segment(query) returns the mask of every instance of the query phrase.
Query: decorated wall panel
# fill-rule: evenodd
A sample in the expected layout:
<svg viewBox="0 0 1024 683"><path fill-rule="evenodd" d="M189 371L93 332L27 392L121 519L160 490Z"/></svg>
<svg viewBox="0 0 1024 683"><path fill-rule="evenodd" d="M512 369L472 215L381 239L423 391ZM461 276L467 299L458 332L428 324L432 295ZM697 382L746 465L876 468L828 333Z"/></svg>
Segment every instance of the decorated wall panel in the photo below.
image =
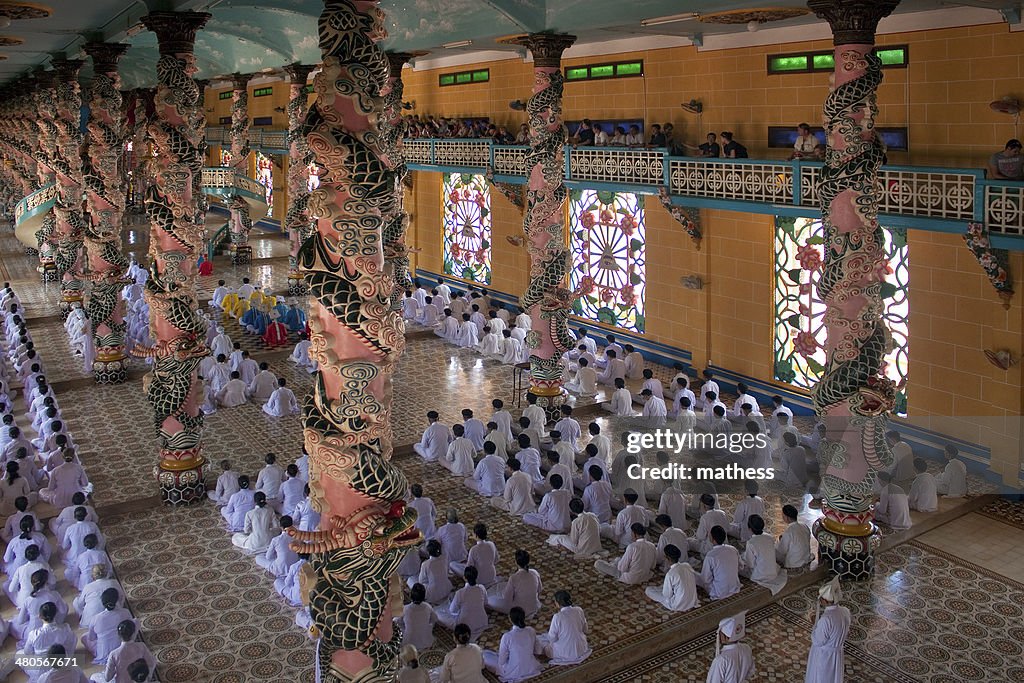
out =
<svg viewBox="0 0 1024 683"><path fill-rule="evenodd" d="M491 212L489 187L484 175L464 174L444 174L442 186L442 221L443 261L445 274L484 285L491 284Z"/></svg>

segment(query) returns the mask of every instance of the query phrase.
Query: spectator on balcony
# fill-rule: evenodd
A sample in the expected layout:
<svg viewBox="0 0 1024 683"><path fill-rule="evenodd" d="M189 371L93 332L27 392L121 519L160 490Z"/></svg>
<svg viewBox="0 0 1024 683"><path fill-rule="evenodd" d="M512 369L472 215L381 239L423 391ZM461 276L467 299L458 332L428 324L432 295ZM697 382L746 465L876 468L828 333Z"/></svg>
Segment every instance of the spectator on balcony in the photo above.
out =
<svg viewBox="0 0 1024 683"><path fill-rule="evenodd" d="M818 140L812 133L809 124L805 123L800 123L797 129L797 136L794 145L794 150L789 159L807 159L814 158L815 150L818 144Z"/></svg>
<svg viewBox="0 0 1024 683"><path fill-rule="evenodd" d="M572 139L572 142L577 145L590 145L594 144L594 136L593 125L590 119L585 118L578 127Z"/></svg>
<svg viewBox="0 0 1024 683"><path fill-rule="evenodd" d="M514 138L505 127L499 127L494 138L495 143L505 145L514 143Z"/></svg>
<svg viewBox="0 0 1024 683"><path fill-rule="evenodd" d="M723 156L729 158L748 158L748 153L747 148L734 140L734 134L730 131L722 131L721 136L724 143L723 152Z"/></svg>
<svg viewBox="0 0 1024 683"><path fill-rule="evenodd" d="M625 144L631 147L643 145L643 137L638 125L631 125L627 134Z"/></svg>
<svg viewBox="0 0 1024 683"><path fill-rule="evenodd" d="M651 147L664 147L666 142L665 136L659 124L653 124L651 127L651 137L648 146Z"/></svg>
<svg viewBox="0 0 1024 683"><path fill-rule="evenodd" d="M593 133L593 144L596 146L608 146L610 142L610 137L599 124L595 123L592 127Z"/></svg>
<svg viewBox="0 0 1024 683"><path fill-rule="evenodd" d="M825 161L826 152L827 148L825 144L820 143L815 146L814 150L810 159L816 161ZM885 163L885 160L883 156L883 163Z"/></svg>
<svg viewBox="0 0 1024 683"><path fill-rule="evenodd" d="M698 156L710 158L718 158L721 154L721 148L717 141L717 135L712 132L707 134L705 143L695 146L683 143L687 149L693 149L699 152Z"/></svg>
<svg viewBox="0 0 1024 683"><path fill-rule="evenodd" d="M674 154L674 149L676 145L674 138L674 127L672 123L665 123L662 128L663 133L665 137L665 142L664 146L668 148L670 154Z"/></svg>
<svg viewBox="0 0 1024 683"><path fill-rule="evenodd" d="M518 132L515 138L514 144L521 145L525 145L529 144L529 127L527 123L522 123L519 128Z"/></svg>
<svg viewBox="0 0 1024 683"><path fill-rule="evenodd" d="M470 129L465 120L463 120L458 122L455 133L454 137L458 138L462 138L469 137L470 133Z"/></svg>
<svg viewBox="0 0 1024 683"><path fill-rule="evenodd" d="M1024 180L1024 167L1022 163L1024 159L1021 154L1022 144L1019 139L1011 139L1006 144L1002 152L997 152L991 156L988 165L988 179L1002 179L1018 181Z"/></svg>
<svg viewBox="0 0 1024 683"><path fill-rule="evenodd" d="M626 146L626 132L624 127L620 126L616 126L614 130L614 134L609 141L609 145L614 146Z"/></svg>

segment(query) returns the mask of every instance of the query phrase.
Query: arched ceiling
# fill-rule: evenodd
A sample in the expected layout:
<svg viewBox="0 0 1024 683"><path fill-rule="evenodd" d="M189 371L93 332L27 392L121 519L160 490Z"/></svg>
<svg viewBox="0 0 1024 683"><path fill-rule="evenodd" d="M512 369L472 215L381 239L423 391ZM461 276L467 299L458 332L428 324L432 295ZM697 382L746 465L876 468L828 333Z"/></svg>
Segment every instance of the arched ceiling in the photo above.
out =
<svg viewBox="0 0 1024 683"><path fill-rule="evenodd" d="M51 60L59 52L75 58L87 40L130 43L131 47L120 63L124 88L153 85L155 79L156 37L142 28L138 20L152 9L209 11L213 17L198 35L195 48L200 78L214 78L236 72L269 72L292 62L316 63L320 60L316 24L323 7L323 0L147 0L60 0L47 3L51 16L35 19L14 18L0 35L21 39L22 43L0 47L0 82L8 82ZM546 31L575 33L582 44L638 36L711 34L747 31L744 24L703 23L694 18L650 27L640 26L643 19L690 13L702 14L761 7L806 7L800 0L737 0L725 2L695 0L382 0L381 6L388 18L387 49L429 51L435 55L510 48L495 41L511 34ZM947 0L904 0L897 12L911 12L951 7ZM1009 0L970 0L969 5L1001 10L1018 4ZM818 21L811 15L773 22L772 26L796 26ZM469 40L472 44L453 49L442 47L447 43ZM0 0L0 17L6 7L21 0ZM87 61L82 77L89 78L90 67Z"/></svg>

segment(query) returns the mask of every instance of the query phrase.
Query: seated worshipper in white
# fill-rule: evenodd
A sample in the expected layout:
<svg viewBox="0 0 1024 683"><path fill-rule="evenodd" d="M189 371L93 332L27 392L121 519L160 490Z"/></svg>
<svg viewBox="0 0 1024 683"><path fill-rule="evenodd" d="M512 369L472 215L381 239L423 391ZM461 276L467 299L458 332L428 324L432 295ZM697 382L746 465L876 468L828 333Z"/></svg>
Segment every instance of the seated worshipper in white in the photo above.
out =
<svg viewBox="0 0 1024 683"><path fill-rule="evenodd" d="M490 356L495 356L502 355L503 351L502 346L502 338L499 332L489 325L483 326L483 335L480 341L476 347L476 350L483 355Z"/></svg>
<svg viewBox="0 0 1024 683"><path fill-rule="evenodd" d="M801 438L801 444L808 448L810 452L816 455L819 451L822 443L827 440L827 426L824 422L820 422L815 425L814 430L809 434Z"/></svg>
<svg viewBox="0 0 1024 683"><path fill-rule="evenodd" d="M121 603L121 592L115 588L108 588L101 596L104 611L97 615L87 633L81 637L82 645L94 655L93 664L105 664L110 653L120 645L120 639L117 633L117 627L124 620L135 622L127 608L117 606Z"/></svg>
<svg viewBox="0 0 1024 683"><path fill-rule="evenodd" d="M517 458L513 457L507 460L506 465L508 478L501 496L491 498L492 506L516 516L520 516L536 511L536 504L532 495L533 481L529 475L521 470L521 463Z"/></svg>
<svg viewBox="0 0 1024 683"><path fill-rule="evenodd" d="M98 522L98 517L95 512L94 508L86 503L87 498L84 492L80 491L72 495L71 504L62 509L61 513L56 517L50 520L48 525L50 530L56 539L62 539L67 528L76 521L75 516L75 512L78 507L83 507L86 511L86 520L94 522Z"/></svg>
<svg viewBox="0 0 1024 683"><path fill-rule="evenodd" d="M641 395L644 405L642 412L642 416L651 426L658 427L665 425L667 415L667 408L663 399L653 394L650 388L646 388L642 390Z"/></svg>
<svg viewBox="0 0 1024 683"><path fill-rule="evenodd" d="M110 653L103 674L94 674L93 683L120 683L124 681L150 681L156 670L157 663L155 658L147 646L143 642L136 640L136 628L134 622L130 620L124 620L116 628L122 644Z"/></svg>
<svg viewBox="0 0 1024 683"><path fill-rule="evenodd" d="M509 613L509 620L513 626L501 636L498 652L486 649L483 653L483 661L486 668L495 674L502 683L519 683L537 675L544 669L534 654L538 649L536 632L533 628L526 625L526 616L521 608L514 607Z"/></svg>
<svg viewBox="0 0 1024 683"><path fill-rule="evenodd" d="M763 499L758 495L759 487L757 480L745 480L744 485L747 497L738 502L734 510L733 521L729 528L729 534L745 542L750 539L752 532L747 523L751 515L759 515L763 518L765 514L765 505Z"/></svg>
<svg viewBox="0 0 1024 683"><path fill-rule="evenodd" d="M698 526L694 538L690 539L689 551L696 552L702 555L706 555L715 546L711 532L713 528L717 526L727 530L729 526L729 521L725 512L717 507L717 500L715 496L709 493L704 493L699 497L701 514Z"/></svg>
<svg viewBox="0 0 1024 683"><path fill-rule="evenodd" d="M459 521L458 512L453 508L449 508L446 513L446 523L436 529L436 538L441 544L444 556L449 563L463 563L467 560L468 552L466 547L467 539L467 531L465 525Z"/></svg>
<svg viewBox="0 0 1024 683"><path fill-rule="evenodd" d="M455 475L464 478L472 476L474 472L474 457L476 450L472 442L464 436L465 431L463 425L457 423L452 429L455 438L448 447L444 456L438 462Z"/></svg>
<svg viewBox="0 0 1024 683"><path fill-rule="evenodd" d="M45 655L51 646L57 644L62 645L66 651L73 652L77 643L76 635L69 625L57 619L58 613L57 605L53 602L47 602L40 605L39 612L40 625L27 634L24 644L18 653L22 655ZM33 680L35 676L29 675L29 679ZM25 670L31 670L27 666Z"/></svg>
<svg viewBox="0 0 1024 683"><path fill-rule="evenodd" d="M759 428L759 433L768 434L768 428L763 417L757 408L756 404L746 403L740 406L740 415L736 417L731 418L734 423L740 426L744 426L751 421L755 422ZM820 424L821 431L824 432L824 424ZM814 450L816 451L816 445Z"/></svg>
<svg viewBox="0 0 1024 683"><path fill-rule="evenodd" d="M494 447L494 453L501 458L502 462L507 459L510 442L500 430L496 422L492 421L487 423L488 432L484 440L484 451L487 452L487 443L491 443Z"/></svg>
<svg viewBox="0 0 1024 683"><path fill-rule="evenodd" d="M474 417L474 411L468 408L461 411L465 432L464 436L471 441L476 451L482 450L487 431L486 425L479 419Z"/></svg>
<svg viewBox="0 0 1024 683"><path fill-rule="evenodd" d="M540 609L541 604L540 599L542 588L541 578L538 572L530 567L530 555L525 549L518 549L515 553L515 559L518 569L511 574L507 581L499 582L487 590L487 605L491 610L504 613L508 613L512 608L518 607L524 610L528 617L534 616Z"/></svg>
<svg viewBox="0 0 1024 683"><path fill-rule="evenodd" d="M248 476L242 474L238 479L239 490L230 496L226 505L222 506L221 513L227 523L229 532L239 532L244 529L245 515L255 507L254 498L255 491L250 490L250 480Z"/></svg>
<svg viewBox="0 0 1024 683"><path fill-rule="evenodd" d="M611 505L612 491L610 483L604 478L604 474L598 466L592 464L587 471L592 481L586 487L583 493L582 500L586 511L594 513L603 524L611 523Z"/></svg>
<svg viewBox="0 0 1024 683"><path fill-rule="evenodd" d="M218 409L216 395L211 386L205 381L204 376L200 374L198 378L203 384L202 388L203 396L203 401L200 408L204 415L210 415L216 413Z"/></svg>
<svg viewBox="0 0 1024 683"><path fill-rule="evenodd" d="M542 495L554 489L562 488L572 493L572 483L575 477L574 467L575 463L571 447L557 439L558 431L554 429L551 434L553 438L553 449L549 451L546 456L548 464L544 482L534 484L534 492ZM561 486L552 486L551 480L554 475L559 475ZM558 446L562 450L554 450ZM564 502L567 506L568 499ZM562 454L568 450L568 454ZM563 460L569 464L563 464Z"/></svg>
<svg viewBox="0 0 1024 683"><path fill-rule="evenodd" d="M896 530L905 530L911 528L912 522L910 515L909 497L903 488L892 481L892 475L884 471L876 472L881 489L879 493L879 499L875 506L875 518L879 521Z"/></svg>
<svg viewBox="0 0 1024 683"><path fill-rule="evenodd" d="M242 359L239 363L237 369L243 382L249 387L251 387L260 369L258 363L249 357L249 351L242 351ZM251 389L250 394L251 397Z"/></svg>
<svg viewBox="0 0 1024 683"><path fill-rule="evenodd" d="M229 460L221 460L222 474L218 477L215 489L208 492L208 497L216 504L223 506L227 504L231 496L239 490L239 476L238 472L231 469L231 464Z"/></svg>
<svg viewBox="0 0 1024 683"><path fill-rule="evenodd" d="M302 604L302 594L300 578L303 566L306 562L305 556L300 555L300 559L289 567L288 572L283 576L277 578L274 582L274 589L290 604L297 607Z"/></svg>
<svg viewBox="0 0 1024 683"><path fill-rule="evenodd" d="M491 402L493 411L489 421L495 423L496 427L503 436L509 441L513 440L512 421L512 417L508 410L504 409L504 402L500 399L495 398Z"/></svg>
<svg viewBox="0 0 1024 683"><path fill-rule="evenodd" d="M475 347L479 342L479 330L476 324L471 319L471 315L465 312L462 316L462 321L459 326L455 342L459 346L465 348Z"/></svg>
<svg viewBox="0 0 1024 683"><path fill-rule="evenodd" d="M109 557L104 550L98 548L100 540L96 534L88 534L83 540L83 550L76 558L74 562L66 562L64 579L77 587L79 591L83 589L90 579L91 568L97 565L104 565L112 569Z"/></svg>
<svg viewBox="0 0 1024 683"><path fill-rule="evenodd" d="M524 362L524 354L528 362L529 350L524 347L523 343L512 335L512 330L507 329L502 332L503 341L502 346L502 355L501 359L504 364L508 364L515 365Z"/></svg>
<svg viewBox="0 0 1024 683"><path fill-rule="evenodd" d="M227 287L224 280L218 280L218 285L214 290L212 294L209 306L213 308L222 309L223 298L233 291L233 288Z"/></svg>
<svg viewBox="0 0 1024 683"><path fill-rule="evenodd" d="M927 472L927 463L922 457L914 458L914 466L917 474L913 481L908 498L910 509L922 512L933 512L938 510L938 502L937 487L935 477Z"/></svg>
<svg viewBox="0 0 1024 683"><path fill-rule="evenodd" d="M716 656L713 660L706 679L706 683L745 683L754 679L755 665L750 645L740 642L745 633L745 611L720 621L716 641Z"/></svg>
<svg viewBox="0 0 1024 683"><path fill-rule="evenodd" d="M798 521L798 510L793 506L788 504L783 506L782 511L787 526L776 545L776 561L783 567L787 569L798 569L807 566L813 558L810 546L810 528Z"/></svg>
<svg viewBox="0 0 1024 683"><path fill-rule="evenodd" d="M222 326L217 326L217 334L212 341L211 346L211 353L215 356L224 355L226 359L233 350L233 343L230 337Z"/></svg>
<svg viewBox="0 0 1024 683"><path fill-rule="evenodd" d="M419 649L429 649L434 643L434 624L438 621L434 610L426 600L427 589L424 585L414 583L409 593L410 603L403 607L401 611L401 641L403 645L411 645Z"/></svg>
<svg viewBox="0 0 1024 683"><path fill-rule="evenodd" d="M208 370L203 375L205 380L209 385L215 397L219 393L230 380L231 371L227 361L227 356L223 354L219 354L216 358L216 363Z"/></svg>
<svg viewBox="0 0 1024 683"><path fill-rule="evenodd" d="M679 547L673 544L667 544L663 549L663 553L669 566L666 572L661 587L650 586L645 589L645 593L648 598L659 603L667 609L678 612L683 612L700 606L696 588L697 580L697 575L689 563L681 560L681 551Z"/></svg>
<svg viewBox="0 0 1024 683"><path fill-rule="evenodd" d="M254 494L254 508L245 514L243 531L232 536L232 544L249 554L256 554L266 551L272 538L280 533L280 529L276 527L274 511L271 507L267 506L267 495L260 490Z"/></svg>
<svg viewBox="0 0 1024 683"><path fill-rule="evenodd" d="M8 577L12 576L20 566L26 563L24 552L28 546L34 545L39 549L42 560L48 563L52 554L49 542L41 531L36 530L37 524L33 515L26 515L21 518L19 526L19 535L14 537L7 545L3 556L4 572Z"/></svg>
<svg viewBox="0 0 1024 683"><path fill-rule="evenodd" d="M522 471L530 476L533 486L541 483L545 480L540 469L540 453L538 449L534 447L531 435L525 429L517 438L519 449L514 457L520 461Z"/></svg>
<svg viewBox="0 0 1024 683"><path fill-rule="evenodd" d="M449 602L439 607L435 611L438 622L450 629L455 629L457 624L464 624L470 628L470 641L475 642L489 626L489 622L486 610L488 593L486 588L478 584L478 573L476 568L472 566L466 566L463 574L467 584L456 591Z"/></svg>
<svg viewBox="0 0 1024 683"><path fill-rule="evenodd" d="M626 548L625 553L615 561L597 560L594 565L595 569L624 583L633 585L645 583L650 580L653 571L657 564L657 551L655 545L647 540L647 527L640 523L634 523L631 529L633 540Z"/></svg>
<svg viewBox="0 0 1024 683"><path fill-rule="evenodd" d="M689 528L689 523L686 517L686 495L676 486L676 482L673 482L663 490L659 500L658 511L658 515L667 515L671 520L671 526L675 527L684 531ZM686 550L689 545L681 547Z"/></svg>
<svg viewBox="0 0 1024 683"><path fill-rule="evenodd" d="M484 586L494 585L499 579L496 568L499 557L497 549L494 543L488 539L488 530L486 525L478 522L474 525L473 532L478 541L470 548L466 563L452 563L451 570L458 575L462 575L468 566L474 566L478 573L478 582Z"/></svg>
<svg viewBox="0 0 1024 683"><path fill-rule="evenodd" d="M482 330L486 323L486 319L480 309L480 304L476 303L471 304L471 309L470 318L477 327L478 330Z"/></svg>
<svg viewBox="0 0 1024 683"><path fill-rule="evenodd" d="M268 400L278 386L276 375L269 370L269 364L262 361L259 365L259 371L249 384L249 392L252 399L256 401L263 401Z"/></svg>
<svg viewBox="0 0 1024 683"><path fill-rule="evenodd" d="M230 379L218 393L217 398L218 402L223 406L229 408L240 406L248 402L249 396L247 384L241 380L239 371L232 371L230 374Z"/></svg>
<svg viewBox="0 0 1024 683"><path fill-rule="evenodd" d="M41 530L44 528L33 513L28 511L29 503L29 499L24 496L19 496L14 500L15 512L8 516L2 531L0 531L0 540L7 542L21 533L21 520L26 517L31 517L33 520L33 530ZM55 517L51 522L55 521Z"/></svg>
<svg viewBox="0 0 1024 683"><path fill-rule="evenodd" d="M570 512L569 505L573 492L563 487L563 477L558 474L552 474L551 479L552 490L545 494L537 513L525 513L523 519L524 523L538 527L549 532L564 533L570 529Z"/></svg>
<svg viewBox="0 0 1024 683"><path fill-rule="evenodd" d="M748 452L751 467L766 469L773 467L773 454L771 446L771 440L768 438L757 438L763 432L757 423L752 420L745 424L745 429L753 438L754 443L752 448Z"/></svg>
<svg viewBox="0 0 1024 683"><path fill-rule="evenodd" d="M794 434L799 444L802 437L798 429L790 423L790 416L781 411L772 418L772 423L769 428L769 432L778 447L782 445L784 434L788 432Z"/></svg>
<svg viewBox="0 0 1024 683"><path fill-rule="evenodd" d="M243 353L240 342L233 342L233 349L229 355L228 360L229 368L233 371L238 370L243 357Z"/></svg>
<svg viewBox="0 0 1024 683"><path fill-rule="evenodd" d="M626 372L625 379L638 379L643 376L644 366L644 360L642 354L636 350L630 343L623 346L624 354L623 362L625 366Z"/></svg>
<svg viewBox="0 0 1024 683"><path fill-rule="evenodd" d="M593 654L587 640L589 626L582 608L572 604L571 595L566 591L560 590L555 593L554 598L558 610L552 616L548 631L537 638L538 645L549 660L548 664L554 666L579 664Z"/></svg>
<svg viewBox="0 0 1024 683"><path fill-rule="evenodd" d="M276 456L273 452L265 455L265 465L260 471L258 475L255 491L262 492L266 495L268 502L273 502L279 500L280 494L280 487L284 479L284 470L276 464Z"/></svg>
<svg viewBox="0 0 1024 683"><path fill-rule="evenodd" d="M584 396L592 396L596 394L597 388L597 373L590 365L589 361L585 358L581 358L574 377L570 382L566 383L565 388L569 391Z"/></svg>
<svg viewBox="0 0 1024 683"><path fill-rule="evenodd" d="M278 387L272 394L262 408L263 412L273 417L282 417L290 415L296 415L300 412L294 392L286 386L286 379L282 377L277 380Z"/></svg>
<svg viewBox="0 0 1024 683"><path fill-rule="evenodd" d="M572 518L569 534L557 534L549 536L546 542L550 545L567 549L575 555L576 559L588 559L602 552L600 538L600 523L596 515L590 512L585 512L582 500L574 497L569 503L569 508Z"/></svg>
<svg viewBox="0 0 1024 683"><path fill-rule="evenodd" d="M755 514L749 516L747 523L752 535L747 542L740 561L740 575L749 578L754 582L770 590L774 596L779 593L785 585L788 577L786 571L780 568L777 562L775 542L773 537L764 534L765 521L760 515Z"/></svg>
<svg viewBox="0 0 1024 683"><path fill-rule="evenodd" d="M113 577L113 571L109 565L99 564L93 566L89 573L91 580L85 586L74 600L73 605L75 612L79 614L81 627L88 628L96 616L104 610L101 599L102 593L109 588L118 588L120 584L117 579ZM117 606L123 606L123 601Z"/></svg>
<svg viewBox="0 0 1024 683"><path fill-rule="evenodd" d="M411 290L406 290L402 302L402 319L409 321L414 321L418 322L419 310L420 309L419 302L414 298Z"/></svg>
<svg viewBox="0 0 1024 683"><path fill-rule="evenodd" d="M614 335L609 334L605 336L606 344L604 351L604 359L599 359L597 364L599 367L603 367L610 362L610 358L608 355L609 350L614 353L614 357L620 359L623 357L623 349L621 345L616 342Z"/></svg>
<svg viewBox="0 0 1024 683"><path fill-rule="evenodd" d="M64 599L57 590L47 584L52 583L49 571L44 568L33 573L30 579L32 587L30 596L20 609L9 625L11 636L18 640L18 646L22 647L29 635L43 624L39 609L47 602L53 603L57 607L56 623L65 623L68 612L68 607ZM80 622L80 626L87 627L88 623ZM0 629L0 634L6 635L7 631Z"/></svg>
<svg viewBox="0 0 1024 683"><path fill-rule="evenodd" d="M504 493L506 461L496 454L497 447L493 441L486 441L484 445L484 456L476 466L472 476L464 479L464 485L483 496L490 497L500 496Z"/></svg>
<svg viewBox="0 0 1024 683"><path fill-rule="evenodd" d="M520 308L519 312L516 317L514 323L517 327L528 332L532 329L532 319L529 313L527 313L524 309Z"/></svg>
<svg viewBox="0 0 1024 683"><path fill-rule="evenodd" d="M967 467L959 457L959 450L955 445L947 444L944 448L946 460L944 471L936 477L937 492L948 497L962 497L966 495L967 489Z"/></svg>
<svg viewBox="0 0 1024 683"><path fill-rule="evenodd" d="M459 325L459 321L455 316L452 308L444 308L444 315L434 329L434 334L450 342L454 343L457 338Z"/></svg>
<svg viewBox="0 0 1024 683"><path fill-rule="evenodd" d="M672 525L671 518L665 514L658 514L655 519L655 523L663 529L658 539L657 548L659 559L659 567L666 572L670 564L663 555L664 549L667 545L675 545L679 548L684 549L688 548L688 538L685 532L681 529Z"/></svg>
<svg viewBox="0 0 1024 683"><path fill-rule="evenodd" d="M448 599L452 591L452 584L448 576L449 566L443 554L442 547L439 541L432 539L427 542L426 547L428 557L421 565L417 579L409 578L409 587L416 583L422 584L426 591L425 600L433 605L439 605Z"/></svg>
<svg viewBox="0 0 1024 683"><path fill-rule="evenodd" d="M600 534L604 538L608 538L617 542L621 548L626 548L634 539L632 531L633 524L639 523L646 529L650 521L649 513L645 507L637 504L638 498L637 492L632 489L626 489L623 496L626 504L618 513L615 518L614 524L602 524Z"/></svg>
<svg viewBox="0 0 1024 683"><path fill-rule="evenodd" d="M291 463L286 468L286 479L282 483L279 490L279 503L276 508L280 514L285 514L291 516L298 505L305 497L304 491L305 485L305 481L303 480L297 463Z"/></svg>
<svg viewBox="0 0 1024 683"><path fill-rule="evenodd" d="M105 546L105 539L97 524L87 519L88 511L84 508L76 508L74 514L75 522L67 526L61 540L61 547L64 552L65 563L71 564L84 549L83 540L88 534L95 534L99 541L98 547L102 550Z"/></svg>
<svg viewBox="0 0 1024 683"><path fill-rule="evenodd" d="M255 562L276 578L286 574L290 566L299 560L298 555L290 548L291 537L283 531L293 525L293 519L288 515L281 515L279 522L279 530L273 535L264 551L256 555Z"/></svg>
<svg viewBox="0 0 1024 683"><path fill-rule="evenodd" d="M616 385L615 379L625 379L625 372L626 370L624 362L618 358L615 350L607 350L605 356L606 364L603 371L598 376L598 384L611 386Z"/></svg>
<svg viewBox="0 0 1024 683"><path fill-rule="evenodd" d="M645 369L641 371L644 379L641 389L650 389L653 395L664 400L664 388L660 380L655 379L651 369Z"/></svg>
<svg viewBox="0 0 1024 683"><path fill-rule="evenodd" d="M0 514L4 519L16 511L15 502L20 496L26 498L30 507L34 506L40 495L32 490L32 484L26 476L22 476L19 461L11 460L6 463L5 474L0 481Z"/></svg>
<svg viewBox="0 0 1024 683"><path fill-rule="evenodd" d="M617 378L614 382L615 389L610 402L600 404L603 409L617 416L628 417L633 416L632 401L632 394L625 386L625 381L621 378Z"/></svg>
<svg viewBox="0 0 1024 683"><path fill-rule="evenodd" d="M439 415L437 411L431 409L427 414L428 427L424 432L420 442L414 445L414 451L427 461L437 460L445 455L449 445L454 439L453 431L446 425L439 421Z"/></svg>
<svg viewBox="0 0 1024 683"><path fill-rule="evenodd" d="M727 534L722 526L716 526L711 529L711 535L713 546L704 556L701 573L697 580L697 585L706 591L712 600L719 600L730 596L740 591L741 587L739 577L740 556L736 548L726 543Z"/></svg>
<svg viewBox="0 0 1024 683"><path fill-rule="evenodd" d="M31 578L36 571L45 570L49 573L47 587L53 588L56 582L53 571L48 563L40 557L40 548L34 544L26 547L23 553L25 561L9 578L4 587L7 596L16 607L20 609L31 597L33 589Z"/></svg>
<svg viewBox="0 0 1024 683"><path fill-rule="evenodd" d="M289 359L300 367L311 373L315 372L318 368L318 364L316 360L310 357L310 351L311 343L304 333L300 333L299 336L300 341L296 344Z"/></svg>
<svg viewBox="0 0 1024 683"><path fill-rule="evenodd" d="M426 297L424 305L420 307L415 319L415 322L426 327L434 327L440 319L441 313L441 308L438 304L438 300L433 297Z"/></svg>
<svg viewBox="0 0 1024 683"><path fill-rule="evenodd" d="M803 446L798 445L798 437L792 432L787 431L782 433L782 446L774 453L773 457L780 464L776 473L776 478L781 480L788 486L798 488L802 491L806 486L808 479L806 464L806 452Z"/></svg>
<svg viewBox="0 0 1024 683"><path fill-rule="evenodd" d="M889 470L894 482L901 483L912 481L916 475L914 464L915 457L909 444L902 440L902 435L897 431L891 430L886 433L886 440L893 454L893 461Z"/></svg>
<svg viewBox="0 0 1024 683"><path fill-rule="evenodd" d="M436 533L435 521L436 515L436 509L432 499L423 495L423 489L422 485L417 483L410 486L410 491L412 498L407 505L416 510L417 514L415 526L421 533L424 539L428 540L434 538Z"/></svg>

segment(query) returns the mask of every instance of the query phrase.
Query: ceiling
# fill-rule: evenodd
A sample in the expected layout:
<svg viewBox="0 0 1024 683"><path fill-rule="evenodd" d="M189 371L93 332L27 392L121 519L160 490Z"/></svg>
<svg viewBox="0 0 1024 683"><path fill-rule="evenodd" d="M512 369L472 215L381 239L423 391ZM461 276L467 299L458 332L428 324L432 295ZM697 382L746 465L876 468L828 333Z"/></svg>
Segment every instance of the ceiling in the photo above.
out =
<svg viewBox="0 0 1024 683"><path fill-rule="evenodd" d="M570 32L578 36L577 45L648 35L692 36L747 31L746 24L706 23L693 19L644 28L641 19L688 13L709 13L761 7L806 7L799 0L741 0L726 2L691 0L382 0L389 32L387 49L430 51L432 56L499 49L512 50L495 41L503 36L540 31ZM211 78L236 72L271 71L291 62L319 63L316 27L323 0L167 0L149 0L153 8L209 11L213 16L197 38L195 49L200 78ZM63 53L74 58L88 39L132 44L122 61L120 70L124 88L153 85L157 55L155 35L142 29L138 19L151 10L143 0L60 0L47 3L51 16L38 19L14 19L0 34L22 40L21 44L0 46L0 83L8 82ZM896 11L904 13L949 8L961 5L1000 10L1017 3L1007 0L904 0ZM771 27L798 26L819 21L811 15L771 23ZM454 49L443 48L444 43L471 40L473 44ZM0 16L6 4L19 0L0 0ZM89 76L88 61L82 75Z"/></svg>

